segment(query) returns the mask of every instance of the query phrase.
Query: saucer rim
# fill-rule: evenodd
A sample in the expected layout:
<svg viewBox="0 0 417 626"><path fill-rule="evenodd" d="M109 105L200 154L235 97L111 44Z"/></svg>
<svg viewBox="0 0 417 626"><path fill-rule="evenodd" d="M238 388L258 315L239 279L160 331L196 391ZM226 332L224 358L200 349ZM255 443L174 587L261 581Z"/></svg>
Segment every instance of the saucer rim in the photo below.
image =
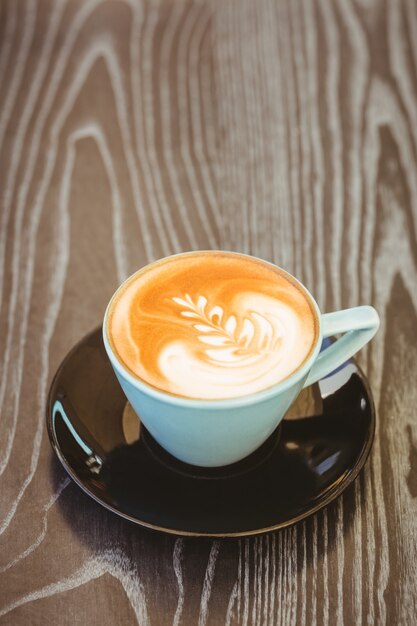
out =
<svg viewBox="0 0 417 626"><path fill-rule="evenodd" d="M153 531L160 532L180 537L229 538L237 538L261 535L287 528L299 523L326 507L340 496L355 480L363 468L368 458L374 442L376 426L376 417L375 404L368 380L362 369L353 358L348 361L353 361L366 390L370 412L370 421L369 436L364 440L364 444L356 461L352 466L333 487L329 489L324 499L301 514L290 519L270 526L251 530L232 532L220 532L216 533L189 531L161 526L144 521L122 512L111 505L98 498L94 493L87 488L67 462L65 457L54 434L55 430L52 421L52 393L56 381L65 365L72 355L92 336L102 331L99 325L80 339L68 352L58 367L50 383L48 393L46 405L46 423L49 440L52 448L64 469L72 480L90 497L104 508L124 519L136 525Z"/></svg>

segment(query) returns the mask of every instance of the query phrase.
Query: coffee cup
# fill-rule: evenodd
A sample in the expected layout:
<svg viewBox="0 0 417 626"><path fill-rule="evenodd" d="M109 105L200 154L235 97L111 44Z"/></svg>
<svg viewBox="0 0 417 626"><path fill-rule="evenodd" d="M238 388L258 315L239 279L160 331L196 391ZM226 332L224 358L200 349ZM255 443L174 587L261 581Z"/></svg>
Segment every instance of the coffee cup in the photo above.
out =
<svg viewBox="0 0 417 626"><path fill-rule="evenodd" d="M218 467L239 461L259 448L274 431L302 389L328 375L349 359L374 336L379 326L378 313L369 305L323 314L309 291L292 275L272 263L239 253L218 251L180 253L152 263L134 274L121 285L110 301L104 317L103 336L106 351L124 393L143 424L158 443L173 456L186 463L206 467ZM321 352L323 338L342 335Z"/></svg>

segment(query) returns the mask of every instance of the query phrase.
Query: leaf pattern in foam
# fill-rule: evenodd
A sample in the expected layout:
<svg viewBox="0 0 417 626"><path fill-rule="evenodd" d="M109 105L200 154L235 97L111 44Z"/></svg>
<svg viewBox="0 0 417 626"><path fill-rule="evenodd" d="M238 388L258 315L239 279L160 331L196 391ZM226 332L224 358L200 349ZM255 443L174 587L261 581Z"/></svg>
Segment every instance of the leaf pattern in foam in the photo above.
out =
<svg viewBox="0 0 417 626"><path fill-rule="evenodd" d="M195 303L188 293L183 298L173 296L172 300L181 307L180 315L198 322L192 324L194 329L198 332L198 340L206 346L211 346L204 351L210 361L223 365L231 366L235 363L240 363L244 360L256 358L268 352L278 349L281 338L271 322L262 314L252 311L239 324L236 316L232 314L226 318L224 311L221 306L215 305L210 309L207 298L200 295Z"/></svg>

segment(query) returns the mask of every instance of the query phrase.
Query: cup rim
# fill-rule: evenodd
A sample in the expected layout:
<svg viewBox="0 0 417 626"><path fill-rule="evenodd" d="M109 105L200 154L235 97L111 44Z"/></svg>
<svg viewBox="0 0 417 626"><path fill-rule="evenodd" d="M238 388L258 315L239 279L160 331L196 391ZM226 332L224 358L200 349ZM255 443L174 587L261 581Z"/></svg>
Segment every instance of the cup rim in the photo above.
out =
<svg viewBox="0 0 417 626"><path fill-rule="evenodd" d="M106 308L102 326L103 341L108 356L117 373L144 394L152 397L160 402L185 408L211 408L215 409L228 408L237 408L267 400L280 394L288 389L307 376L319 353L322 341L322 330L321 313L317 303L311 293L299 280L286 270L276 264L256 256L228 250L195 250L168 255L145 265L125 279L114 292ZM311 350L310 355L304 363L291 374L280 382L254 393L230 398L216 399L202 399L179 396L159 389L132 375L120 360L114 352L107 337L107 321L109 311L114 300L127 283L133 280L135 276L153 266L175 257L201 254L205 253L224 253L256 260L278 269L291 279L307 297L311 304L316 316L318 330L315 344Z"/></svg>

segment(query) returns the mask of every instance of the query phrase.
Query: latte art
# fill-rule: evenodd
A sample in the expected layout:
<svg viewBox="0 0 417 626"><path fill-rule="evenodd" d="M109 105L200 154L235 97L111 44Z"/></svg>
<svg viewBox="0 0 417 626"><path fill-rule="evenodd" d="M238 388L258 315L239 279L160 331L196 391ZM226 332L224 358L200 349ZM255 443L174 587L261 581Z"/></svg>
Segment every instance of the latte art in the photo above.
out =
<svg viewBox="0 0 417 626"><path fill-rule="evenodd" d="M253 259L231 253L204 252L181 255L164 260L133 276L116 296L110 308L108 330L113 349L120 360L135 376L164 391L189 398L221 399L251 394L276 384L296 370L308 356L315 342L317 329L314 315L306 295L277 268Z"/></svg>
<svg viewBox="0 0 417 626"><path fill-rule="evenodd" d="M217 304L210 310L207 299L203 296L199 296L196 304L194 304L190 295L186 294L184 299L173 297L175 302L185 309L181 311L181 315L198 321L193 327L199 333L198 338L202 343L215 347L205 350L208 360L218 365L223 364L237 365L248 358L258 358L267 352L278 350L278 343L280 339L280 332L268 318L251 309L248 317L244 318L240 332L237 332L237 317L233 314L228 317L224 314L223 308Z"/></svg>

